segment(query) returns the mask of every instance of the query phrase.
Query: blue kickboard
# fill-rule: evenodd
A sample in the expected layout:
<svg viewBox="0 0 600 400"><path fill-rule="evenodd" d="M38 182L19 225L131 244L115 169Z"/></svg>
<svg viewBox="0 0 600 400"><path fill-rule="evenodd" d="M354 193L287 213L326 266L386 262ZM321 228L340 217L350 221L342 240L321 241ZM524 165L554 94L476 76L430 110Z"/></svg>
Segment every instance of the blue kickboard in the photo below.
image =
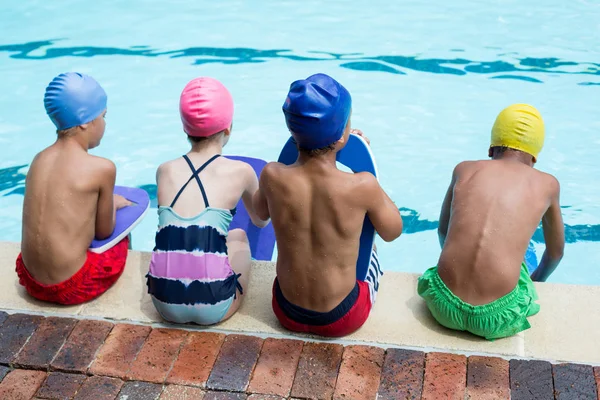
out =
<svg viewBox="0 0 600 400"><path fill-rule="evenodd" d="M94 239L90 246L89 250L96 253L101 253L109 249L118 243L130 233L141 221L147 212L150 206L150 199L148 193L143 189L133 187L115 186L114 193L122 196L134 204L133 205L117 210L115 227L113 232L108 238L101 240Z"/></svg>
<svg viewBox="0 0 600 400"><path fill-rule="evenodd" d="M273 255L275 244L275 234L271 223L262 229L253 224L247 211L244 206L243 202L241 198L236 207L236 213L230 226L230 229L243 229L246 233L249 240L252 258L256 260L271 261ZM258 178L262 170L267 163L263 160L249 157L237 156L226 156L227 158L245 162L252 166Z"/></svg>
<svg viewBox="0 0 600 400"><path fill-rule="evenodd" d="M337 153L337 162L345 166L355 173L362 172L370 172L378 179L378 172L374 157L368 144L358 135L351 134L345 147ZM375 239L375 229L366 215L360 238L360 243L359 254L357 262L357 279L364 280L366 277L371 258L371 254ZM298 152L296 143L291 137L284 146L279 157L278 162L288 165L295 163L298 157Z"/></svg>

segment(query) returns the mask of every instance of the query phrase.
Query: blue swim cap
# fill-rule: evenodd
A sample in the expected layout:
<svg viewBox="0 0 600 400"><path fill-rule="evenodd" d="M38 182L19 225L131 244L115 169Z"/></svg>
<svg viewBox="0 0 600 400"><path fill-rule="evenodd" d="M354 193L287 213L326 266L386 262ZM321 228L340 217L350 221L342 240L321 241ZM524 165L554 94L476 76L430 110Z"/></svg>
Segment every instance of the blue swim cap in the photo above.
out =
<svg viewBox="0 0 600 400"><path fill-rule="evenodd" d="M88 123L97 118L107 107L107 96L105 92L98 82L88 75L71 72L67 72L59 75L52 80L46 89L44 100L45 109L48 115L58 130L62 130Z"/></svg>
<svg viewBox="0 0 600 400"><path fill-rule="evenodd" d="M300 148L310 150L322 148L338 141L343 135L351 110L351 97L348 91L337 81L325 74L315 74L304 80L299 80L292 83L288 95L282 108L286 119L287 126Z"/></svg>

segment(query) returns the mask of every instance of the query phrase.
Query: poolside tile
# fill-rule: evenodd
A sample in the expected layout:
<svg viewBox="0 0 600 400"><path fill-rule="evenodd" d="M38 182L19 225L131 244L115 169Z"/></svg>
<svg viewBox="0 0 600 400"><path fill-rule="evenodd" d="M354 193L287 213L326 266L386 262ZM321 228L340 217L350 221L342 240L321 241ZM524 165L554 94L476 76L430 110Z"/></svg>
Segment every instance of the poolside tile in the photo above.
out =
<svg viewBox="0 0 600 400"><path fill-rule="evenodd" d="M489 400L510 399L509 362L501 358L493 357L472 356L468 358L467 369L467 399L480 400Z"/></svg>
<svg viewBox="0 0 600 400"><path fill-rule="evenodd" d="M333 398L335 400L353 399L354 400L370 400L376 398L380 380L382 367L384 362L385 350L377 347L360 345L345 346L343 354Z"/></svg>
<svg viewBox="0 0 600 400"><path fill-rule="evenodd" d="M78 374L74 374L58 372L50 372L46 379L35 395L40 398L67 400L72 399L83 383L86 379L86 376Z"/></svg>
<svg viewBox="0 0 600 400"><path fill-rule="evenodd" d="M597 400L596 383L592 367L588 365L576 364L566 364L557 364L553 365L552 371L554 383L554 395L556 400Z"/></svg>
<svg viewBox="0 0 600 400"><path fill-rule="evenodd" d="M87 320L80 320L75 326L63 347L51 364L52 369L61 371L85 373L93 360L96 353L113 327L113 324L105 321Z"/></svg>
<svg viewBox="0 0 600 400"><path fill-rule="evenodd" d="M127 379L158 383L164 382L179 352L180 348L188 333L187 331L172 329L159 328L152 330L137 357L133 363L130 371L126 374Z"/></svg>
<svg viewBox="0 0 600 400"><path fill-rule="evenodd" d="M452 399L463 400L465 395L466 381L466 357L462 355L432 352L427 354L422 399L424 400L447 399Z"/></svg>
<svg viewBox="0 0 600 400"><path fill-rule="evenodd" d="M321 399L325 398L330 399L333 395L343 352L343 346L338 344L306 342L304 346L299 362L291 393L291 397L314 399Z"/></svg>
<svg viewBox="0 0 600 400"><path fill-rule="evenodd" d="M298 365L304 342L299 340L279 339L268 338L264 342L262 349L249 386L248 391L252 393L268 394L287 397L290 393Z"/></svg>
<svg viewBox="0 0 600 400"><path fill-rule="evenodd" d="M162 390L163 390L162 385L153 383L135 381L131 381L125 383L122 387L117 397L117 400L157 400L161 394Z"/></svg>
<svg viewBox="0 0 600 400"><path fill-rule="evenodd" d="M598 395L598 400L600 400L600 367L594 367L594 374L596 383L596 387ZM1 376L1 370L0 372L0 378Z"/></svg>
<svg viewBox="0 0 600 400"><path fill-rule="evenodd" d="M425 363L425 352L401 349L387 349L382 371L381 380L378 392L378 399L382 400L405 399L420 399L422 392Z"/></svg>
<svg viewBox="0 0 600 400"><path fill-rule="evenodd" d="M8 316L0 328L0 364L8 364L13 361L27 341L42 321L44 317L24 314L13 314Z"/></svg>
<svg viewBox="0 0 600 400"><path fill-rule="evenodd" d="M253 370L261 350L263 339L257 337L251 336L233 334L226 337L220 351L209 377L206 386L211 389L237 391L245 391L247 387Z"/></svg>
<svg viewBox="0 0 600 400"><path fill-rule="evenodd" d="M0 311L0 325L2 325L4 321L5 321L8 316L8 314L6 312L2 311Z"/></svg>
<svg viewBox="0 0 600 400"><path fill-rule="evenodd" d="M203 400L246 400L248 396L244 393L221 392L216 392L210 391L204 394Z"/></svg>
<svg viewBox="0 0 600 400"><path fill-rule="evenodd" d="M190 332L184 343L171 371L166 380L167 383L204 387L209 377L222 345L225 338L225 334L206 332Z"/></svg>
<svg viewBox="0 0 600 400"><path fill-rule="evenodd" d="M204 392L199 388L191 387L176 385L169 385L164 388L159 400L202 400L204 396Z"/></svg>
<svg viewBox="0 0 600 400"><path fill-rule="evenodd" d="M47 369L58 352L77 323L75 319L68 318L46 317L40 324L20 353L13 364L28 368L37 369Z"/></svg>
<svg viewBox="0 0 600 400"><path fill-rule="evenodd" d="M145 326L126 324L117 324L113 329L100 349L90 369L90 374L115 377L123 379L125 375L130 369L135 359L152 329L151 327Z"/></svg>
<svg viewBox="0 0 600 400"><path fill-rule="evenodd" d="M0 399L13 400L29 400L34 396L40 386L46 378L46 372L41 371L23 370L13 370L6 376L0 385Z"/></svg>
<svg viewBox="0 0 600 400"><path fill-rule="evenodd" d="M92 376L87 378L74 398L74 400L114 400L118 394L124 382L119 379L109 377L97 376Z"/></svg>
<svg viewBox="0 0 600 400"><path fill-rule="evenodd" d="M509 365L509 371L511 394L511 400L544 400L553 398L553 387L552 366L549 362L534 360L510 360Z"/></svg>

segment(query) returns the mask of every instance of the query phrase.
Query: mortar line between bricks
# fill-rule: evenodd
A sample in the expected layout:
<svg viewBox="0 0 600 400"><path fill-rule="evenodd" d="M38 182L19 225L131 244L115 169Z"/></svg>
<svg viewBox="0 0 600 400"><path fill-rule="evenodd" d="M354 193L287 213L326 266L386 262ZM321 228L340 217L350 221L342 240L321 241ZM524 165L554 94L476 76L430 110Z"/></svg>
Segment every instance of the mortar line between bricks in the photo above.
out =
<svg viewBox="0 0 600 400"><path fill-rule="evenodd" d="M174 358L172 360L171 365L168 370L168 371L165 376L165 378L162 384L165 385L166 381L168 378L175 364L179 357L181 351L185 343L189 337L190 336L190 332L189 331L181 342L179 347L178 348Z"/></svg>
<svg viewBox="0 0 600 400"><path fill-rule="evenodd" d="M125 371L124 371L122 376L127 377L131 370L134 364L142 350L154 328L150 327L151 329L145 337L143 342L137 351L135 355L130 363L129 368ZM137 324L132 324L135 325L139 325ZM144 325L142 326L146 326L148 325ZM167 377L168 379L168 375L167 373ZM96 361L95 358L94 361Z"/></svg>
<svg viewBox="0 0 600 400"><path fill-rule="evenodd" d="M257 356L256 360L254 364L247 383L244 389L244 392L248 393L247 391L249 387L251 382L259 360L263 350L264 346L265 340L262 340L260 349Z"/></svg>
<svg viewBox="0 0 600 400"><path fill-rule="evenodd" d="M21 353L33 336L38 329L41 322L40 323L34 330L27 338L25 342L18 351L18 352L14 354L12 360L7 363L6 365L14 369L18 369L18 367L15 363Z"/></svg>
<svg viewBox="0 0 600 400"><path fill-rule="evenodd" d="M66 344L68 340L68 339L71 335L77 324L78 323L75 323L69 332L66 336L66 337L62 344L48 364L47 371L50 372L52 363L53 363L58 355Z"/></svg>
<svg viewBox="0 0 600 400"><path fill-rule="evenodd" d="M85 370L85 375L92 376L91 372L89 371L96 358L104 344L105 344L106 340L114 328L115 328L116 325L113 321L113 325L104 338L102 342L97 348Z"/></svg>

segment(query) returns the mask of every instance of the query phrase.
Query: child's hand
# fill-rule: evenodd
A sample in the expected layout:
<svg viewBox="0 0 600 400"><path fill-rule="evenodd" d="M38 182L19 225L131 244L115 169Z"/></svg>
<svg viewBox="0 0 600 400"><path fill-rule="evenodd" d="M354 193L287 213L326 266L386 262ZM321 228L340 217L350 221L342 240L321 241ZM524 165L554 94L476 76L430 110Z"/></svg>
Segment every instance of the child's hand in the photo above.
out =
<svg viewBox="0 0 600 400"><path fill-rule="evenodd" d="M350 133L355 134L361 137L366 141L368 145L370 145L370 141L368 137L366 137L362 131L358 129L351 129Z"/></svg>
<svg viewBox="0 0 600 400"><path fill-rule="evenodd" d="M122 196L117 194L113 194L114 198L113 200L116 211L117 210L121 209L128 206L132 205L132 203L128 200Z"/></svg>

